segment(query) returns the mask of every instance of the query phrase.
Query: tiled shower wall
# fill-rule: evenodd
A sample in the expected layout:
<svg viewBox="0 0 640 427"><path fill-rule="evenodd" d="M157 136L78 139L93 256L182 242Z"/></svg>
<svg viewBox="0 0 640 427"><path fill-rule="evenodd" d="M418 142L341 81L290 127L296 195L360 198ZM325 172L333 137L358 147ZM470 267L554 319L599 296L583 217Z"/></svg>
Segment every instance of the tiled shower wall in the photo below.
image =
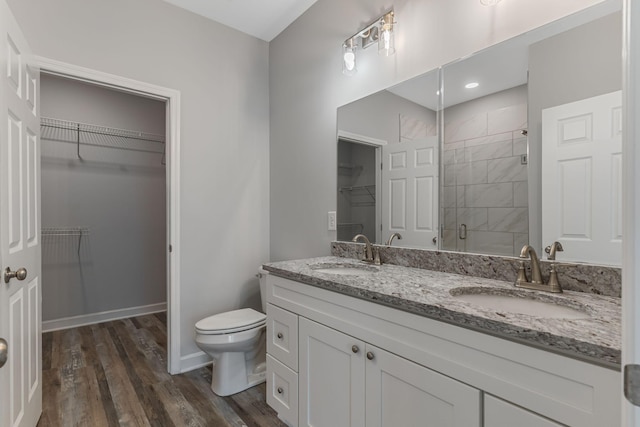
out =
<svg viewBox="0 0 640 427"><path fill-rule="evenodd" d="M469 115L446 122L446 109L445 116L443 162L443 249L497 255L519 255L522 246L528 242L527 136L522 134L527 127L527 104L518 104L489 111L476 111ZM466 234L462 229L466 224Z"/></svg>

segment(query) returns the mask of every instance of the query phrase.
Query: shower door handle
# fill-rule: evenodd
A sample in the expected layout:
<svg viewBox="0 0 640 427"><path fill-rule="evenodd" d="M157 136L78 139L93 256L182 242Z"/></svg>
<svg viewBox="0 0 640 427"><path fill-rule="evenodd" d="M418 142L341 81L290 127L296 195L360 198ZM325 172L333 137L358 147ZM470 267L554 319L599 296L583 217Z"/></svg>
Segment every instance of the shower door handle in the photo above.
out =
<svg viewBox="0 0 640 427"><path fill-rule="evenodd" d="M459 229L459 239L464 240L467 238L467 225L463 223L464 224L460 224Z"/></svg>

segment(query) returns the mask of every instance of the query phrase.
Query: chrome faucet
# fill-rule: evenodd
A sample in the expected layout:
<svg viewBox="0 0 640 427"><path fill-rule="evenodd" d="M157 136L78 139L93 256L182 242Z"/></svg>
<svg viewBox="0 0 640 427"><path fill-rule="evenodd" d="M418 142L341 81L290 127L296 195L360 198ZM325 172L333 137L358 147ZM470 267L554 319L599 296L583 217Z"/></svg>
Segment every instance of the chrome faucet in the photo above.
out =
<svg viewBox="0 0 640 427"><path fill-rule="evenodd" d="M557 293L563 292L557 281L557 276L554 268L552 264L550 280L548 284L543 284L539 259L534 249L529 245L524 245L521 251L520 258L525 259L529 257L531 260L531 281L527 279L524 261L520 261L520 265L516 281L514 286L528 289L545 291Z"/></svg>
<svg viewBox="0 0 640 427"><path fill-rule="evenodd" d="M389 238L386 243L387 246L391 246L392 244L393 239L397 237L398 240L402 240L402 236L401 234L396 232L397 233L393 233Z"/></svg>
<svg viewBox="0 0 640 427"><path fill-rule="evenodd" d="M370 262L380 266L381 263L379 253L371 244L368 238L363 234L358 234L351 240L354 242L358 242L358 240L363 240L365 244L365 255L363 261L366 262Z"/></svg>

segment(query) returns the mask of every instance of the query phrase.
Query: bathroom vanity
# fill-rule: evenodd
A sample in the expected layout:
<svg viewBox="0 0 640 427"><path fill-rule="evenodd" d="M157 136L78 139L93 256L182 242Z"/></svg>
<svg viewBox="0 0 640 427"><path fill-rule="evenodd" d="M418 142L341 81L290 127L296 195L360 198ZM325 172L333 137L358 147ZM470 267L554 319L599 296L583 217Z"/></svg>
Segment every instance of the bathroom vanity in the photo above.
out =
<svg viewBox="0 0 640 427"><path fill-rule="evenodd" d="M324 257L311 259L271 263L264 266L270 272L267 281L267 401L290 426L396 426L427 425L469 427L474 426L560 426L600 427L620 425L620 298L570 291L554 297L536 291L516 290L509 282L394 265L371 266L350 258ZM494 295L515 302L500 308L492 297L473 299L477 295ZM540 306L526 315L527 301ZM556 312L554 306L569 310Z"/></svg>

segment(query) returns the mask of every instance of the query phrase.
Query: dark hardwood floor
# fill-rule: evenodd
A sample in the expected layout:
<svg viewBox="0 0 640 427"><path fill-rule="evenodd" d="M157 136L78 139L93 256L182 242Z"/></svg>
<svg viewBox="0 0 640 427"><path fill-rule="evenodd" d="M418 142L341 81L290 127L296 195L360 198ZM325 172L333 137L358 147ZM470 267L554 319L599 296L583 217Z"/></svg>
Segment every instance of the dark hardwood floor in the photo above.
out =
<svg viewBox="0 0 640 427"><path fill-rule="evenodd" d="M228 397L219 397L210 390L211 368L204 368L184 374L172 376L167 373L166 352L166 315L160 313L43 334L43 412L38 427L79 426L177 426L264 427L285 426L265 403L265 384Z"/></svg>

